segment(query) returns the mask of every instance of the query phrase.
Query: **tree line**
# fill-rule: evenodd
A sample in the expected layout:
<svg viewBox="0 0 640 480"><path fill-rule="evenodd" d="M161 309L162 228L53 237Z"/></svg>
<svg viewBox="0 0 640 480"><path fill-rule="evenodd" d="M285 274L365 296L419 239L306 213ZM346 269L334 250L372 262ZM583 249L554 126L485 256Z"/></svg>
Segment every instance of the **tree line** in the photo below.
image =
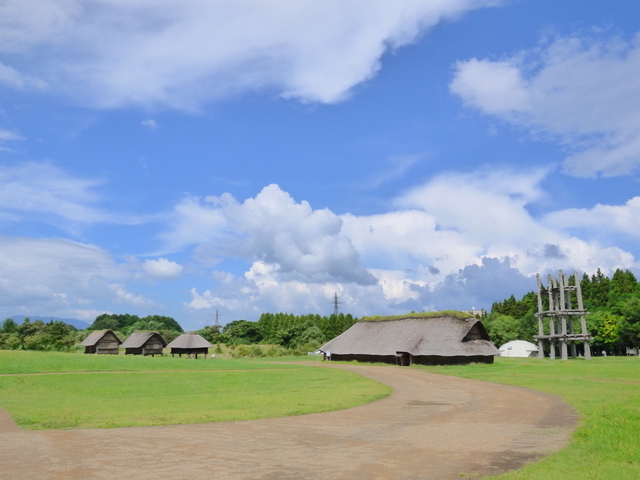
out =
<svg viewBox="0 0 640 480"><path fill-rule="evenodd" d="M158 331L168 343L184 331L176 320L170 317L157 315L151 315L141 318L136 315L126 314L104 314L97 316L91 326L83 330L79 330L72 326L61 321L53 321L46 323L39 319L32 321L26 317L20 325L11 318L5 319L0 327L0 349L45 350L69 351L73 346L83 341L92 331L97 330L112 329L122 340L135 331Z"/></svg>
<svg viewBox="0 0 640 480"><path fill-rule="evenodd" d="M304 352L317 349L321 344L333 338L351 327L357 320L350 314L323 316L317 314L297 315L282 313L263 313L257 322L242 320L233 320L222 327L216 326L209 326L197 332L212 343L233 346L267 344L280 347L279 353ZM111 329L123 340L132 333L138 331L158 331L168 343L181 334L183 330L179 323L171 317L156 315L150 315L142 318L131 314L105 314L96 317L91 326L84 330L79 330L61 321L45 323L41 320L31 321L28 317L20 324L9 318L4 321L0 328L0 349L47 350L67 350L81 342L93 331Z"/></svg>
<svg viewBox="0 0 640 480"><path fill-rule="evenodd" d="M631 271L617 269L610 278L599 270L593 275L583 274L580 284L584 306L590 313L586 318L588 331L594 338L591 344L597 351L604 350L612 353L625 354L625 347L640 347L640 285ZM507 299L493 303L490 313L483 318L483 322L495 344L499 346L509 341L518 339L534 341L533 336L538 334L538 321L535 315L538 310L537 293L531 290L518 301L513 295ZM548 298L544 290L542 296L544 309L548 309ZM569 277L570 286L575 284L574 277ZM548 321L544 331L548 335Z"/></svg>
<svg viewBox="0 0 640 480"><path fill-rule="evenodd" d="M34 350L68 350L86 336L74 327L61 321L53 321L46 323L39 319L32 322L26 317L20 325L11 318L7 318L3 322L0 328L0 349L17 350L15 349Z"/></svg>
<svg viewBox="0 0 640 480"><path fill-rule="evenodd" d="M285 313L263 313L257 322L253 322L245 320L237 320L227 323L224 327L210 326L198 332L213 344L238 345L249 345L264 344L277 345L290 350L315 350L322 344L344 332L358 320L350 314L333 314L329 316L322 316L318 314L296 315Z"/></svg>

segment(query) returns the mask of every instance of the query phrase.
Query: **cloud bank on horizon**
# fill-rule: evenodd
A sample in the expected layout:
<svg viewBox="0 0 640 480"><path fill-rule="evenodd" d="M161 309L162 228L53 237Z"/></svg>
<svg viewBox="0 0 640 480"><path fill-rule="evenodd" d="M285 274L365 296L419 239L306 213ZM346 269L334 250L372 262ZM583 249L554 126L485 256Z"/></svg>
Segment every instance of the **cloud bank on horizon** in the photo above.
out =
<svg viewBox="0 0 640 480"><path fill-rule="evenodd" d="M14 0L0 6L0 264L1 314L72 317L90 320L104 311L173 315L188 329L210 323L211 312L221 310L224 322L272 311L328 313L334 291L353 315L399 313L414 310L490 308L491 302L534 289L533 274L560 269L588 272L637 269L640 205L636 182L640 159L639 22L614 31L589 29L538 39L546 24L536 23L532 2L466 1L331 2L174 1L58 0L29 6ZM497 16L510 14L533 32L502 47L507 31L491 40L472 38L476 30L498 30L509 24ZM311 172L340 168L340 182L323 182L320 172L299 176L306 161ZM328 139L340 148L320 154ZM574 24L557 10L557 24ZM595 22L586 8L582 22Z"/></svg>

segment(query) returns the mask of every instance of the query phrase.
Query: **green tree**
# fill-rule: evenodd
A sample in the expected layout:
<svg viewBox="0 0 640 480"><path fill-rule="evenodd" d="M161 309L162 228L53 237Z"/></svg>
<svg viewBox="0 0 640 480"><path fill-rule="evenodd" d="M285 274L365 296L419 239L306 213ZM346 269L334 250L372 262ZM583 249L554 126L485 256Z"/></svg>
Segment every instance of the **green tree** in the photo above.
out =
<svg viewBox="0 0 640 480"><path fill-rule="evenodd" d="M499 314L495 315L489 315L484 323L483 323L492 341L498 347L510 341L519 339L521 334L521 325L517 318L506 315Z"/></svg>
<svg viewBox="0 0 640 480"><path fill-rule="evenodd" d="M183 329L177 321L171 317L166 316L154 315L150 315L141 319L141 320L147 322L154 322L162 326L160 329L163 330L172 330L183 334Z"/></svg>
<svg viewBox="0 0 640 480"><path fill-rule="evenodd" d="M1 331L8 334L16 332L18 328L18 324L11 318L8 318L3 321L2 326L0 330Z"/></svg>
<svg viewBox="0 0 640 480"><path fill-rule="evenodd" d="M231 341L238 344L252 344L259 343L262 339L262 334L259 326L257 322L252 322L245 320L234 320L234 321L227 323L223 328L222 332L230 337Z"/></svg>
<svg viewBox="0 0 640 480"><path fill-rule="evenodd" d="M31 323L28 317L23 320L22 324L17 327L16 332L20 341L22 348L25 348L25 339L28 337L33 335L39 331L36 325Z"/></svg>
<svg viewBox="0 0 640 480"><path fill-rule="evenodd" d="M620 305L619 310L623 319L620 323L620 336L623 343L627 346L640 346L640 296L633 296Z"/></svg>
<svg viewBox="0 0 640 480"><path fill-rule="evenodd" d="M622 317L605 310L600 310L587 316L587 323L589 332L594 337L593 345L598 348L603 348L610 351L616 348L620 340L620 328Z"/></svg>

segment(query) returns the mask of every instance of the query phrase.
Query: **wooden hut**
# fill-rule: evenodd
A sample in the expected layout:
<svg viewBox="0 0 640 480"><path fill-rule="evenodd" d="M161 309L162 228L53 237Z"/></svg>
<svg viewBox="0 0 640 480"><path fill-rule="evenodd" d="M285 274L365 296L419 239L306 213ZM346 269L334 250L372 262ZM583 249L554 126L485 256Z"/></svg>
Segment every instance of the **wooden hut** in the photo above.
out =
<svg viewBox="0 0 640 480"><path fill-rule="evenodd" d="M463 312L446 311L390 317L364 317L349 329L320 348L325 355L325 359L336 360L391 363L406 366L413 364L432 365L446 365L476 363L493 363L494 357L500 353L491 341L481 321Z"/></svg>
<svg viewBox="0 0 640 480"><path fill-rule="evenodd" d="M146 356L148 355L155 356L155 354L162 355L163 351L163 348L167 346L167 343L161 335L157 332L133 332L120 347L125 348L125 354L140 355Z"/></svg>
<svg viewBox="0 0 640 480"><path fill-rule="evenodd" d="M199 354L203 354L206 357L209 348L213 347L213 345L205 339L199 335L194 333L184 333L168 344L167 347L171 349L171 355L177 354L181 357L182 354L193 355L197 358Z"/></svg>
<svg viewBox="0 0 640 480"><path fill-rule="evenodd" d="M92 332L80 345L85 347L84 354L112 354L117 355L119 352L119 345L123 343L112 330L101 330Z"/></svg>

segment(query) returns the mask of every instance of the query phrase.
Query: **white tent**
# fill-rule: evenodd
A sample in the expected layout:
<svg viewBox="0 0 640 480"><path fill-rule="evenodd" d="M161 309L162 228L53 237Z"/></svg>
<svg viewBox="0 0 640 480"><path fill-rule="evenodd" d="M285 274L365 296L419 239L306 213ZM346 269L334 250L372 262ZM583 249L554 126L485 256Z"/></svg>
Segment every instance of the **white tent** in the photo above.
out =
<svg viewBox="0 0 640 480"><path fill-rule="evenodd" d="M537 356L538 346L530 342L521 340L514 340L503 345L499 348L500 356L505 357L533 357Z"/></svg>

